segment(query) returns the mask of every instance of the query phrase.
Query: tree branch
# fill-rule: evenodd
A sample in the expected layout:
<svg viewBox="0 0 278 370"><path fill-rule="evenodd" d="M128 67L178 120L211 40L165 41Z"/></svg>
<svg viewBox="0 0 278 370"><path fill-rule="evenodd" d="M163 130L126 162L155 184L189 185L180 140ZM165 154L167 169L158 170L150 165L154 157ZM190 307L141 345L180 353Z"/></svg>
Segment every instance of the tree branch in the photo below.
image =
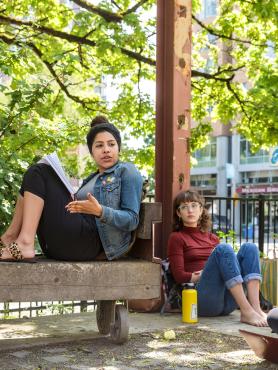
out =
<svg viewBox="0 0 278 370"><path fill-rule="evenodd" d="M111 3L115 6L120 10L121 10L121 7L113 0L111 0Z"/></svg>
<svg viewBox="0 0 278 370"><path fill-rule="evenodd" d="M8 24L11 25L11 24L21 26L26 26L31 28L34 30L59 38L64 39L70 42L73 42L81 44L85 44L93 47L97 46L95 42L86 38L71 34L44 26L36 24L30 21L25 21L12 18L0 15L0 23Z"/></svg>
<svg viewBox="0 0 278 370"><path fill-rule="evenodd" d="M229 77L225 78L217 77L220 73L221 72L217 72L214 74L210 74L208 73L195 70L192 70L191 75L193 77L202 77L208 79L212 79L216 81L226 82L231 81L232 81L235 75L236 74L233 74ZM226 72L228 72L227 70Z"/></svg>
<svg viewBox="0 0 278 370"><path fill-rule="evenodd" d="M80 61L81 66L86 69L89 70L89 68L84 62L82 50L82 47L79 43L78 48L78 53Z"/></svg>
<svg viewBox="0 0 278 370"><path fill-rule="evenodd" d="M267 46L266 42L265 44L257 44L252 42L248 40L245 40L231 36L227 36L222 34L214 29L212 27L208 26L199 20L196 16L192 15L192 17L198 25L204 29L209 33L220 38L247 44L259 47L265 47Z"/></svg>
<svg viewBox="0 0 278 370"><path fill-rule="evenodd" d="M105 19L108 22L113 22L118 23L122 21L123 20L123 16L116 13L111 12L93 5L84 0L70 0L73 2L77 5L89 11L90 12L98 15Z"/></svg>
<svg viewBox="0 0 278 370"><path fill-rule="evenodd" d="M150 0L142 0L140 1L131 8L126 11L123 13L121 14L124 16L128 14L130 14L134 12L140 7L144 4L148 2Z"/></svg>
<svg viewBox="0 0 278 370"><path fill-rule="evenodd" d="M226 78L220 78L216 76L218 76L225 73L230 73L235 72L245 67L244 65L233 68L232 65L225 69L218 68L217 72L216 72L212 74L206 72L202 72L197 70L193 70L191 71L191 75L193 78L196 77L203 77L207 79L212 79L224 82L231 81L234 77L235 76L234 73L230 77Z"/></svg>
<svg viewBox="0 0 278 370"><path fill-rule="evenodd" d="M47 68L55 80L67 97L76 102L82 105L83 107L88 109L92 111L96 110L89 107L88 108L88 104L92 103L95 104L99 102L96 100L87 99L85 100L81 99L77 96L71 94L68 90L66 86L61 80L57 74L53 67L49 62L44 59L43 54L39 48L35 45L32 43L27 43L26 45L30 47L39 58L41 61Z"/></svg>
<svg viewBox="0 0 278 370"><path fill-rule="evenodd" d="M43 53L41 51L36 45L30 42L28 42L24 44L24 45L30 48L36 55L40 60L46 67L57 83L61 89L65 94L68 98L82 105L83 107L88 109L92 111L96 111L88 106L88 104L94 103L92 104L100 103L96 100L86 99L81 99L77 96L71 94L67 88L67 87L61 80L54 69L51 63L44 59ZM16 41L13 39L7 38L6 36L0 35L0 40L4 41L7 44L15 44L20 47L22 47L22 42Z"/></svg>
<svg viewBox="0 0 278 370"><path fill-rule="evenodd" d="M37 135L30 138L30 139L23 143L18 147L15 150L15 152L17 152L29 144L36 139L37 139L40 137ZM8 157L9 160L12 156L12 153L10 157Z"/></svg>
<svg viewBox="0 0 278 370"><path fill-rule="evenodd" d="M10 38L4 35L0 35L0 39L5 43L9 45L12 45L15 41L15 39L14 38Z"/></svg>
<svg viewBox="0 0 278 370"><path fill-rule="evenodd" d="M123 21L124 16L133 13L140 7L144 4L148 2L150 0L141 0L136 4L135 5L124 12L120 13L114 13L105 9L95 6L89 3L85 0L70 0L73 2L77 5L87 10L92 13L96 14L100 16L108 22L110 22L119 23ZM119 9L118 5L114 2L112 3L118 7L118 9Z"/></svg>
<svg viewBox="0 0 278 370"><path fill-rule="evenodd" d="M235 98L238 102L240 106L242 111L249 121L250 121L250 118L246 111L244 106L244 102L242 101L238 95L233 89L229 80L228 82L227 80L226 85L229 91L233 94Z"/></svg>
<svg viewBox="0 0 278 370"><path fill-rule="evenodd" d="M11 25L12 24L20 26L26 26L46 34L65 40L72 43L76 43L86 45L93 47L97 47L96 42L86 38L71 34L51 28L44 26L38 25L30 21L25 21L12 18L0 15L0 24L2 23ZM135 60L143 62L152 66L155 66L156 64L155 60L144 56L136 52L120 47L121 52ZM111 45L112 50L114 46L115 45Z"/></svg>
<svg viewBox="0 0 278 370"><path fill-rule="evenodd" d="M246 0L239 0L240 2L247 3L253 5L255 5L256 4L255 0L254 2Z"/></svg>

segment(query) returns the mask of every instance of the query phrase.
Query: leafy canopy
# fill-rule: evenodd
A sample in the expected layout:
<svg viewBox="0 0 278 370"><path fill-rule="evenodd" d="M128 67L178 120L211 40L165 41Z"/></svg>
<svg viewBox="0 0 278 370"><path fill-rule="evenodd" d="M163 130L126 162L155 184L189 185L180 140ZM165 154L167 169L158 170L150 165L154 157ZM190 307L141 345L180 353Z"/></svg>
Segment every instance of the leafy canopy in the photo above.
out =
<svg viewBox="0 0 278 370"><path fill-rule="evenodd" d="M121 130L125 130L126 139L143 138L140 148L136 150L132 144L123 149L122 158L133 160L150 174L154 166L154 100L147 88L142 87L146 81L155 82L155 43L156 23L155 0L2 0L0 6L0 150L0 214L2 225L7 224L23 171L43 153L57 149L72 176L77 174L77 158L65 154L84 139L90 119L98 113L107 115ZM204 143L210 130L212 122L228 123L232 121L239 132L254 143L254 148L277 144L278 138L278 106L277 43L278 5L276 0L241 1L223 0L213 24L205 24L200 13L200 1L193 0L193 23L201 30L193 35L192 80L192 116L199 124L192 132L192 151ZM96 92L107 80L113 84L112 101L108 102ZM243 73L248 77L249 85L244 87L238 78L238 73ZM85 172L91 171L87 165Z"/></svg>

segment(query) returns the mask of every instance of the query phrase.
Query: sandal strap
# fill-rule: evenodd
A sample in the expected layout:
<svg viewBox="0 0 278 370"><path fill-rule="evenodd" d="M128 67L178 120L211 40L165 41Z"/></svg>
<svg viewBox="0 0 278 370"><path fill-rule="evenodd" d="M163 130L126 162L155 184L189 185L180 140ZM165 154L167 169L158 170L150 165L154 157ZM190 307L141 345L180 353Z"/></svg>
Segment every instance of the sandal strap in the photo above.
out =
<svg viewBox="0 0 278 370"><path fill-rule="evenodd" d="M0 237L0 259L2 257L3 253L3 249L6 247L2 241Z"/></svg>
<svg viewBox="0 0 278 370"><path fill-rule="evenodd" d="M15 260L22 260L23 258L23 256L19 248L18 249L18 244L15 242L14 242L10 244L7 248L12 256Z"/></svg>
<svg viewBox="0 0 278 370"><path fill-rule="evenodd" d="M4 248L6 247L2 241L0 237L0 251Z"/></svg>

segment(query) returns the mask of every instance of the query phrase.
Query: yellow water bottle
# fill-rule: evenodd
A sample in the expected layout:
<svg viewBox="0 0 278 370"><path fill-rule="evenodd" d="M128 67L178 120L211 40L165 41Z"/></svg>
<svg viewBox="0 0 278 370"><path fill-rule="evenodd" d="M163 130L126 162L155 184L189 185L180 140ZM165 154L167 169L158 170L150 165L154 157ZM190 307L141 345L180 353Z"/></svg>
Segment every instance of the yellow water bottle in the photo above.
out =
<svg viewBox="0 0 278 370"><path fill-rule="evenodd" d="M197 292L195 288L194 290L194 283L186 283L182 292L182 322L189 323L197 323L198 321L197 308Z"/></svg>

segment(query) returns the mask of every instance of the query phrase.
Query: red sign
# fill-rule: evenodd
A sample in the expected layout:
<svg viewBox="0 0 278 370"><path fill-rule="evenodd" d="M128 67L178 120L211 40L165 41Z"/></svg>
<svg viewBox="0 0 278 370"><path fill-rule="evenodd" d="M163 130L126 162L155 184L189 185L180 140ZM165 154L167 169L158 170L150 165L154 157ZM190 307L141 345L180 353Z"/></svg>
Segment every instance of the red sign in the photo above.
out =
<svg viewBox="0 0 278 370"><path fill-rule="evenodd" d="M236 189L236 192L239 194L253 194L274 193L278 193L278 184L276 185L253 185L241 186Z"/></svg>

